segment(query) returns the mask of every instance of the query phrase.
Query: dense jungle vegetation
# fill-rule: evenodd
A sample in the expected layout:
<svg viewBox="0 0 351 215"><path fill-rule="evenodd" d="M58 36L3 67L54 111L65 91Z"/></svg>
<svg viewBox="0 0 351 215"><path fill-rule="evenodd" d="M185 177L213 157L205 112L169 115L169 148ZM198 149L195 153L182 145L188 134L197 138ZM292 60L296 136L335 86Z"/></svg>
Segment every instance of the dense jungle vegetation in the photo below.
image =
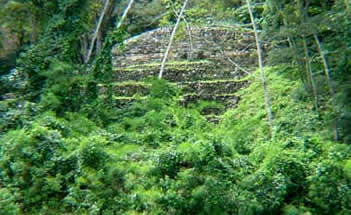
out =
<svg viewBox="0 0 351 215"><path fill-rule="evenodd" d="M264 54L265 92L258 68L247 76L251 84L239 91L240 99L238 107L226 111L218 122L209 122L200 112L208 103L204 102L186 107L178 103L182 92L165 80L152 79L150 95L127 106L117 108L111 90L104 96L99 95L98 84L103 83L110 87L112 73L111 48L118 45L123 50L123 39L160 27L176 25L184 0L0 0L0 215L119 215L156 214L261 215L277 214L288 215L351 215L351 0L189 0L180 23L180 31L184 30L185 21L192 26L239 26L253 31L255 22L258 39L270 47ZM267 107L271 109L273 118L270 124ZM248 2L252 11L253 21L248 9ZM265 94L270 100L268 106Z"/></svg>

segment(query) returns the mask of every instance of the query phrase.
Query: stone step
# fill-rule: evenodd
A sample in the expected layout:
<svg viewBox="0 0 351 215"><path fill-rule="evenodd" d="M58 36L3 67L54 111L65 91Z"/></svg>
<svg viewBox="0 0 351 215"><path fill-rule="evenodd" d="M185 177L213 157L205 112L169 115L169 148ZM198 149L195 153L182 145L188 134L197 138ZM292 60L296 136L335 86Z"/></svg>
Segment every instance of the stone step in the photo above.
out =
<svg viewBox="0 0 351 215"><path fill-rule="evenodd" d="M125 82L117 82L112 84L112 89L115 95L115 96L126 97L132 97L137 95L142 96L147 96L150 92L151 84L146 84L148 83L142 82L127 81ZM100 94L104 94L106 91L106 89L104 85L99 85Z"/></svg>
<svg viewBox="0 0 351 215"><path fill-rule="evenodd" d="M220 94L225 94L237 92L240 89L246 86L247 86L248 82L247 80L217 80L211 81L213 80L209 81L185 82L177 83L177 84L182 90L182 92L187 93L194 93L194 92L199 95L203 95L203 94L207 95Z"/></svg>
<svg viewBox="0 0 351 215"><path fill-rule="evenodd" d="M211 95L207 95L187 94L180 97L179 98L179 103L184 106L188 107L191 106L198 105L203 101L214 102L218 103L218 107L214 107L209 106L209 108L204 108L202 112L205 116L206 115L213 113L217 113L217 115L221 113L225 109L235 108L237 105L239 101L239 96L234 93L232 94L225 94ZM142 100L147 99L147 96L134 96L130 97L126 96L115 96L114 98L116 107L124 107L127 105L131 105L133 102ZM213 108L213 111L208 110Z"/></svg>
<svg viewBox="0 0 351 215"><path fill-rule="evenodd" d="M248 81L244 79L245 80L226 80L204 81L198 81L186 82L172 83L176 86L181 89L182 93L187 94L208 95L219 94L223 94L234 93L248 84ZM112 84L112 88L116 96L120 96L131 97L135 95L146 96L150 93L151 84L144 82L127 81L125 82L117 82ZM104 94L106 91L105 85L99 85L100 89L100 94Z"/></svg>
<svg viewBox="0 0 351 215"><path fill-rule="evenodd" d="M180 98L180 103L185 106L188 106L192 104L197 103L200 101L214 101L220 104L224 105L224 107L225 109L234 108L236 107L239 101L239 96L234 93L230 93L226 94L189 94L185 95Z"/></svg>
<svg viewBox="0 0 351 215"><path fill-rule="evenodd" d="M115 105L114 103L114 105L118 108L123 108L127 106L131 105L136 101L138 101L143 100L147 98L146 96L141 97L139 96L134 96L130 97L126 96L114 96Z"/></svg>
<svg viewBox="0 0 351 215"><path fill-rule="evenodd" d="M198 61L196 62L176 62L167 64L163 74L163 78L171 82L184 82L189 81L210 80L233 79L245 76L246 74L239 70L227 65L224 67L220 64L207 61ZM159 77L158 76L160 69L160 63L154 63L152 64L148 64L133 66L122 68L115 68L113 76L114 81L129 81L127 80L142 81L151 78Z"/></svg>
<svg viewBox="0 0 351 215"><path fill-rule="evenodd" d="M208 115L204 115L204 116L208 122L209 122L217 124L220 122L223 116L223 115L210 114Z"/></svg>

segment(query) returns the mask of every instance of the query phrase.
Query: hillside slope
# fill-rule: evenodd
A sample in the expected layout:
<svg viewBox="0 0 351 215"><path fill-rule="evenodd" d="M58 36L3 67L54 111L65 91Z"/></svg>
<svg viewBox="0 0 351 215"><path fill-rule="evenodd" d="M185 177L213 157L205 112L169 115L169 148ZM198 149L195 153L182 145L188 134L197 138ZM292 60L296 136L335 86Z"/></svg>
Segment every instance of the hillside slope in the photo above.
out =
<svg viewBox="0 0 351 215"><path fill-rule="evenodd" d="M328 137L322 117L315 114L309 102L304 102L300 93L296 91L299 85L295 78L286 75L294 73L294 69L289 67L280 67L267 70L276 127L273 138L269 138L260 82L254 79L249 87L240 91L242 99L237 108L226 113L218 125L207 122L197 110L178 106L176 89L164 81L152 81L150 97L136 102L131 106L113 113L114 121L104 128L97 125L83 116L75 113L68 113L60 118L49 112L41 114L31 123L26 124L23 129L14 130L4 135L1 139L0 157L1 175L0 209L5 214L149 214L240 214L244 215L257 214L348 214L351 209L351 147L327 141Z"/></svg>

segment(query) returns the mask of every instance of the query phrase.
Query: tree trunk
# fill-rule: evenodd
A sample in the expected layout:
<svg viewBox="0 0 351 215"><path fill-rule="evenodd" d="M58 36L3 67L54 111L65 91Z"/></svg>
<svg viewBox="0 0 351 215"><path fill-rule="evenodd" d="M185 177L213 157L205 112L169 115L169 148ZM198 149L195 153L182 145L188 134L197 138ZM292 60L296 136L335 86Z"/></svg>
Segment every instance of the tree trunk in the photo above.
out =
<svg viewBox="0 0 351 215"><path fill-rule="evenodd" d="M274 127L273 122L273 116L271 108L270 99L266 84L264 72L263 51L262 53L261 42L259 38L258 32L251 7L250 0L246 0L250 17L255 36L257 49L258 58L260 71L261 81L264 92L265 104L267 112L269 123L271 134L272 136Z"/></svg>
<svg viewBox="0 0 351 215"><path fill-rule="evenodd" d="M103 10L99 18L99 20L96 28L91 41L89 50L87 56L85 60L85 63L88 63L91 57L96 41L99 35L102 36L101 27L104 19L109 10L108 10L111 3L111 1L110 0L106 0L105 3ZM134 0L130 0L128 5L126 9L125 9L119 22L116 27L117 29L121 27L122 24L134 2Z"/></svg>
<svg viewBox="0 0 351 215"><path fill-rule="evenodd" d="M179 25L179 24L188 2L188 0L185 0L181 10L177 18L177 20L176 24L173 29L171 35L168 46L165 53L162 61L160 70L158 79L162 79L162 75L163 75L165 64L167 60L168 55L172 45L176 31Z"/></svg>
<svg viewBox="0 0 351 215"><path fill-rule="evenodd" d="M349 5L351 5L349 1L350 0L344 0L344 3L346 7L346 10L349 11L351 6Z"/></svg>
<svg viewBox="0 0 351 215"><path fill-rule="evenodd" d="M324 51L321 43L318 36L315 34L314 33L314 38L317 45L318 51L322 60L324 69L325 75L330 93L330 94L333 98L335 94L335 91L332 85L332 83L330 75L330 70L327 58Z"/></svg>
<svg viewBox="0 0 351 215"><path fill-rule="evenodd" d="M316 34L313 34L314 38L317 45L318 51L321 57L323 64L324 71L328 86L329 91L332 98L334 112L336 115L337 111L337 107L335 97L335 90L332 84L332 82L330 74L330 70L327 58L323 49L322 44L319 38ZM338 131L337 127L338 128L337 118L335 118L334 127L334 140L337 141L338 141L339 137Z"/></svg>
<svg viewBox="0 0 351 215"><path fill-rule="evenodd" d="M36 19L35 15L32 14L31 17L32 32L31 33L31 44L35 44L37 39L37 17Z"/></svg>
<svg viewBox="0 0 351 215"><path fill-rule="evenodd" d="M128 12L132 6L134 2L134 0L130 0L128 5L126 9L125 9L121 18L121 19L117 25L116 29L117 27L117 29L120 28L120 27L122 24L128 13Z"/></svg>
<svg viewBox="0 0 351 215"><path fill-rule="evenodd" d="M103 21L104 17L109 5L110 5L110 0L105 0L105 2L103 10L99 18L99 20L94 33L91 41L89 50L87 55L85 59L85 63L88 63L90 60L94 47L96 40L100 31L101 25Z"/></svg>
<svg viewBox="0 0 351 215"><path fill-rule="evenodd" d="M310 59L309 53L305 36L303 38L303 44L305 56L306 60L305 59L306 70L311 83L312 90L314 98L314 105L317 110L318 108L318 94L315 83L314 78L314 77L311 64Z"/></svg>
<svg viewBox="0 0 351 215"><path fill-rule="evenodd" d="M96 39L96 53L97 53L101 50L103 43L103 33L104 32L100 31L99 32Z"/></svg>
<svg viewBox="0 0 351 215"><path fill-rule="evenodd" d="M193 52L194 48L193 45L192 32L190 24L189 24L184 16L183 15L183 19L186 25L187 30L189 38L190 45L190 49L189 53L188 60L192 60L193 58Z"/></svg>
<svg viewBox="0 0 351 215"><path fill-rule="evenodd" d="M287 37L289 45L289 46L293 51L295 56L294 56L298 67L300 68L299 71L300 78L305 88L307 89L307 82L302 71L303 71L303 61L300 56L299 53L296 43L293 37L288 35ZM280 12L280 13L283 17L283 23L286 28L289 28L289 25L285 17L284 16L283 12Z"/></svg>
<svg viewBox="0 0 351 215"><path fill-rule="evenodd" d="M186 20L185 16L182 16L182 18L186 25L187 31L189 38L190 45L190 49L188 57L188 60L192 60L193 56L192 58L193 48L194 50L193 45L192 32L191 27L187 20ZM176 10L173 3L171 2L172 7L173 11L176 14L177 18L179 15Z"/></svg>
<svg viewBox="0 0 351 215"><path fill-rule="evenodd" d="M87 56L89 46L88 48L89 43L88 45L89 42L88 35L89 34L85 33L80 37L80 43L81 51L82 61L86 62L85 61L85 57Z"/></svg>

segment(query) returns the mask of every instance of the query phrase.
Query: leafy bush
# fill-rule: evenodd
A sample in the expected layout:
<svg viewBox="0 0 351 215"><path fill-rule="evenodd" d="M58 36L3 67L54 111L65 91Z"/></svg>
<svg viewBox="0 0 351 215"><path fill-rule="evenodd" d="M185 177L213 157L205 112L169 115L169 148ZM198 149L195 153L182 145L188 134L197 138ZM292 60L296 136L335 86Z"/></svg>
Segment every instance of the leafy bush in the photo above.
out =
<svg viewBox="0 0 351 215"><path fill-rule="evenodd" d="M289 77L279 74L280 68L274 68L268 76L275 93L272 100L277 128L271 139L265 120L263 93L258 82L253 82L247 90L243 90L241 101L237 109L228 111L218 124L208 123L195 108L184 108L176 102L178 93L164 81L153 80L154 92L148 98L136 102L130 106L116 110L110 109L113 115L105 114L104 118L96 117L85 112L77 113L67 112L59 115L54 112L47 112L34 116L21 127L5 132L0 138L0 209L9 214L156 214L238 214L242 215L279 214L348 214L351 209L351 177L350 163L351 147L328 141L328 135L324 135L325 121L316 115L307 101L295 101L293 95L295 88L285 85Z"/></svg>

